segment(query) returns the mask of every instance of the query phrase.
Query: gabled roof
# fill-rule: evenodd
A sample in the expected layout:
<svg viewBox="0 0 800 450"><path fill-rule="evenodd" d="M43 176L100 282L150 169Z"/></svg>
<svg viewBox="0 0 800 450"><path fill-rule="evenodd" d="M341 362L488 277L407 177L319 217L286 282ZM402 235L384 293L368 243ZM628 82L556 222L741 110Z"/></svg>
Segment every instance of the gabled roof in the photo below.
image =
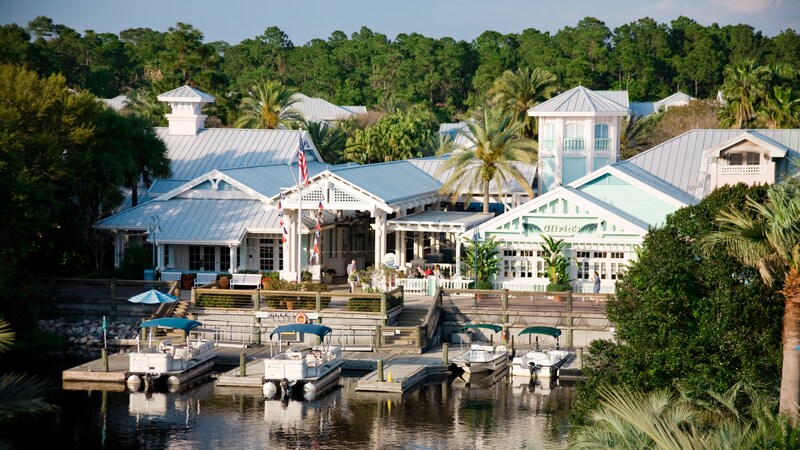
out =
<svg viewBox="0 0 800 450"><path fill-rule="evenodd" d="M774 141L758 133L748 130L725 142L713 148L706 151L706 155L711 157L718 158L721 152L728 149L733 146L746 141L753 143L763 148L769 152L770 158L783 158L790 149L784 145Z"/></svg>
<svg viewBox="0 0 800 450"><path fill-rule="evenodd" d="M302 113L306 121L333 121L346 119L356 114L352 111L343 107L338 106L323 99L319 98L309 97L303 94L299 93L292 97L298 101L290 107ZM363 111L366 112L366 107Z"/></svg>
<svg viewBox="0 0 800 450"><path fill-rule="evenodd" d="M302 135L306 145L306 161L322 161L321 157L305 131L301 130L270 130L227 128L200 129L196 135L171 135L168 128L160 127L155 129L158 136L166 144L171 162L172 174L171 179L184 180L191 180L213 169L223 170L228 169L297 163L299 140Z"/></svg>
<svg viewBox="0 0 800 450"><path fill-rule="evenodd" d="M98 100L104 103L112 109L116 111L119 111L128 106L130 101L129 97L125 95L119 95L111 99L99 98Z"/></svg>
<svg viewBox="0 0 800 450"><path fill-rule="evenodd" d="M155 237L159 243L218 245L238 244L248 230L252 232L280 232L277 211L265 208L262 202L257 200L237 199L194 199L174 198L167 201L155 200L122 212L98 222L95 228L112 230L121 229L139 231L148 231L151 216L159 216L161 231ZM153 236L148 236L148 241L152 242Z"/></svg>
<svg viewBox="0 0 800 450"><path fill-rule="evenodd" d="M341 108L343 108L357 115L363 114L367 114L367 107L358 105L353 106L347 105L349 106L341 106Z"/></svg>
<svg viewBox="0 0 800 450"><path fill-rule="evenodd" d="M682 92L679 91L656 102L655 103L655 110L658 110L663 107L665 108L674 105L681 105L686 104L690 101L695 99L694 98Z"/></svg>
<svg viewBox="0 0 800 450"><path fill-rule="evenodd" d="M372 164L360 166L346 165L335 166L331 168L331 172L352 184L380 198L389 205L396 204L417 197L435 195L441 187L441 183L431 177L408 160L403 160L384 163Z"/></svg>
<svg viewBox="0 0 800 450"><path fill-rule="evenodd" d="M519 206L478 226L478 233L494 233L501 232L504 225L532 214L531 212L536 210L555 201L561 200L573 205L579 205L585 211L601 218L619 228L624 229L626 234L637 235L643 235L647 232L649 224L627 213L599 200L572 187L558 187ZM471 235L474 230L470 230L461 235L467 237ZM563 218L565 214L557 213L553 217Z"/></svg>
<svg viewBox="0 0 800 450"><path fill-rule="evenodd" d="M397 230L402 231L439 231L462 232L488 220L493 218L495 214L487 213L466 212L454 211L442 211L428 210L388 220L387 225L387 229L391 231Z"/></svg>
<svg viewBox="0 0 800 450"><path fill-rule="evenodd" d="M685 206L696 203L697 200L692 196L670 184L656 177L637 166L627 161L622 161L605 166L570 183L568 186L579 189L584 185L604 175L609 174L625 181L632 185L636 186L639 190L646 191L679 208Z"/></svg>
<svg viewBox="0 0 800 450"><path fill-rule="evenodd" d="M544 102L528 110L528 116L555 116L574 117L597 116L627 116L629 113L627 106L624 106L582 86L578 86Z"/></svg>
<svg viewBox="0 0 800 450"><path fill-rule="evenodd" d="M180 102L203 103L208 103L216 101L214 97L188 85L182 86L157 96L157 100L164 102Z"/></svg>
<svg viewBox="0 0 800 450"><path fill-rule="evenodd" d="M759 139L781 145L788 149L787 160L800 155L800 129L776 129L772 130L762 129L749 130L723 129L696 129L687 132L626 160L654 176L690 195L698 199L702 198L710 192L711 188L707 183L707 172L710 161L704 154L707 150L713 149L740 136L750 135L751 139Z"/></svg>

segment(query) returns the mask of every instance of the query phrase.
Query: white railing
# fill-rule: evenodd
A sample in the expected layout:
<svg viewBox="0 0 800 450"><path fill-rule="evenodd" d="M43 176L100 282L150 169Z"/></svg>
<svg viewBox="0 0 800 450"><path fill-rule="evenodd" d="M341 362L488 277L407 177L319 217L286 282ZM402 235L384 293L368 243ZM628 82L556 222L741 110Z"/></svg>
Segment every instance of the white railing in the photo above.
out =
<svg viewBox="0 0 800 450"><path fill-rule="evenodd" d="M610 139L606 138L595 138L595 150L609 150L610 148Z"/></svg>
<svg viewBox="0 0 800 450"><path fill-rule="evenodd" d="M405 293L427 293L429 280L428 278L405 278L403 279L397 279L397 283L399 286L403 286ZM440 278L436 280L438 286L446 290L449 289L468 289L473 280L467 279L446 279Z"/></svg>
<svg viewBox="0 0 800 450"><path fill-rule="evenodd" d="M763 173L763 166L759 165L736 165L732 166L720 166L720 175L730 175L759 174Z"/></svg>
<svg viewBox="0 0 800 450"><path fill-rule="evenodd" d="M553 139L545 139L541 142L543 142L542 148L545 150L553 150L555 147L555 140Z"/></svg>
<svg viewBox="0 0 800 450"><path fill-rule="evenodd" d="M544 284L531 281L506 280L506 281L492 281L493 289L498 290L507 289L511 291L523 291L542 292L546 291L546 283Z"/></svg>
<svg viewBox="0 0 800 450"><path fill-rule="evenodd" d="M571 139L564 139L564 150L585 150L585 143L584 139L580 138L575 138Z"/></svg>

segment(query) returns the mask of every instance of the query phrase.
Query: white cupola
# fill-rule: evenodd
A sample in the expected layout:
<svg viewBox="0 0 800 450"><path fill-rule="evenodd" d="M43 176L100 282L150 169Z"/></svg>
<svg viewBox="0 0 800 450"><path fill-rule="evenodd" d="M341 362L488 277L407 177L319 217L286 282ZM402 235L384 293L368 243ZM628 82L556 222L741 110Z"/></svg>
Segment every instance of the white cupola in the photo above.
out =
<svg viewBox="0 0 800 450"><path fill-rule="evenodd" d="M201 114L201 109L204 104L214 102L216 98L187 85L186 85L156 96L159 101L168 103L171 108L171 114L166 114L169 124L169 135L196 135L199 130L204 128L206 115Z"/></svg>

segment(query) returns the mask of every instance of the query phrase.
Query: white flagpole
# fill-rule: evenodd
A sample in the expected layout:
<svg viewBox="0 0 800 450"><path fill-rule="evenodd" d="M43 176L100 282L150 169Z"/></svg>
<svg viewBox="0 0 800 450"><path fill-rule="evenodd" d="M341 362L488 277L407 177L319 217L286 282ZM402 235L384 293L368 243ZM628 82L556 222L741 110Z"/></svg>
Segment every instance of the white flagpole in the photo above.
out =
<svg viewBox="0 0 800 450"><path fill-rule="evenodd" d="M302 235L301 228L302 222L301 218L302 214L302 197L303 177L301 164L298 164L298 190L299 194L298 203L297 230L297 267L296 280L298 284L302 281L301 273L302 245Z"/></svg>

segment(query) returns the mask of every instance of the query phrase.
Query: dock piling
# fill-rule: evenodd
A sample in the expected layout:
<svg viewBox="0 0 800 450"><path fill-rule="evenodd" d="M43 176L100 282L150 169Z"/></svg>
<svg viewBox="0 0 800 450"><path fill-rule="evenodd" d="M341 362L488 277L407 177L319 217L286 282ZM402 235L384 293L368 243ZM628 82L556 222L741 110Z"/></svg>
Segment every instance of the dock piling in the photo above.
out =
<svg viewBox="0 0 800 450"><path fill-rule="evenodd" d="M384 362L382 359L378 359L380 360L377 360L377 372L378 382L383 382L384 380Z"/></svg>
<svg viewBox="0 0 800 450"><path fill-rule="evenodd" d="M448 344L443 342L442 347L442 361L444 364L448 364L449 360L448 353Z"/></svg>
<svg viewBox="0 0 800 450"><path fill-rule="evenodd" d="M241 351L240 356L240 377L246 377L246 353Z"/></svg>
<svg viewBox="0 0 800 450"><path fill-rule="evenodd" d="M102 367L104 372L109 372L108 348L102 348L101 351L102 363Z"/></svg>

